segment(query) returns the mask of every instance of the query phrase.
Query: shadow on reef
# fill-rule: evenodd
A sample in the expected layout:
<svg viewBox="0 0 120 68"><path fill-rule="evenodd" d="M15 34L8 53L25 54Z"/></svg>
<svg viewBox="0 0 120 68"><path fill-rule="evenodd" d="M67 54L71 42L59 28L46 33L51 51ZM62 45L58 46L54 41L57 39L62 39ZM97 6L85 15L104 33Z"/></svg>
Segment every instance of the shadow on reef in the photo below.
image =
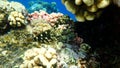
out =
<svg viewBox="0 0 120 68"><path fill-rule="evenodd" d="M93 50L96 50L99 54L101 58L100 57L101 64L101 68L120 68L120 56L119 58L120 52L120 8L117 7L113 5L111 5L105 9L100 17L101 18L99 18L96 20L83 23L79 22L75 22L75 29L79 36L83 38L85 42L86 42L92 46Z"/></svg>

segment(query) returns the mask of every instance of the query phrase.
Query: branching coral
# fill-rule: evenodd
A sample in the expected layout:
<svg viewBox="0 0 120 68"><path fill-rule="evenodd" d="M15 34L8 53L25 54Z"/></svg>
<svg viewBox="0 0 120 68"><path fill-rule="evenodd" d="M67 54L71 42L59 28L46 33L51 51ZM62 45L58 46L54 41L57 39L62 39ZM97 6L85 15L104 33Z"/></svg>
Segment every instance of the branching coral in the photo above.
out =
<svg viewBox="0 0 120 68"><path fill-rule="evenodd" d="M42 68L46 67L47 68L53 68L54 66L54 64L55 66L57 61L56 57L57 59L57 54L55 49L51 48L46 49L48 48L33 48L28 50L27 50L24 55L26 56L24 56L24 60L23 64L21 64L20 68L33 68L37 67Z"/></svg>
<svg viewBox="0 0 120 68"><path fill-rule="evenodd" d="M69 0L62 0L62 2L65 6L67 9L67 10L76 15L76 19L81 22L83 22L87 20L89 20L87 21L93 20L100 15L101 11L99 10L102 9L106 7L110 4L111 0L71 0L73 1Z"/></svg>
<svg viewBox="0 0 120 68"><path fill-rule="evenodd" d="M21 13L17 11L13 11L13 13L12 11L8 17L9 25L13 27L20 27L26 24L27 22L25 19L24 15Z"/></svg>
<svg viewBox="0 0 120 68"><path fill-rule="evenodd" d="M21 4L17 2L15 2L11 1L13 2L3 1L4 0L0 1L0 32L3 30L7 30L7 29L9 26L10 25L13 27L20 27L24 25L25 25L26 21L25 20L25 15L27 14L26 11L25 7Z"/></svg>

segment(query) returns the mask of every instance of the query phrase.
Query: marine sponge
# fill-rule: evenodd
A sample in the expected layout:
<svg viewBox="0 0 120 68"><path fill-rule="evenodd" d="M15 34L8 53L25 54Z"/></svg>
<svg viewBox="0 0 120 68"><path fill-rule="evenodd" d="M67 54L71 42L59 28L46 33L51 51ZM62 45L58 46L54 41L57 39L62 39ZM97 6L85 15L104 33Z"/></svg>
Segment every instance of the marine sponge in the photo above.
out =
<svg viewBox="0 0 120 68"><path fill-rule="evenodd" d="M63 5L64 4L68 11L69 11L74 14L75 14L77 20L81 22L83 22L87 20L89 21L93 20L98 17L99 17L99 16L101 12L102 11L98 9L102 9L108 6L111 2L111 0L71 0L73 1L69 0L62 0Z"/></svg>
<svg viewBox="0 0 120 68"><path fill-rule="evenodd" d="M53 68L54 66L55 64L56 66L57 60L57 54L55 49L53 48L47 48L41 47L43 48L34 48L27 50L24 54L24 59L23 57L24 61L23 64L20 65L20 68L35 68L36 67L43 68L47 67L45 68Z"/></svg>
<svg viewBox="0 0 120 68"><path fill-rule="evenodd" d="M9 25L13 27L20 27L26 24L27 22L25 19L24 15L20 12L16 11L13 11L13 13L12 11L8 17Z"/></svg>

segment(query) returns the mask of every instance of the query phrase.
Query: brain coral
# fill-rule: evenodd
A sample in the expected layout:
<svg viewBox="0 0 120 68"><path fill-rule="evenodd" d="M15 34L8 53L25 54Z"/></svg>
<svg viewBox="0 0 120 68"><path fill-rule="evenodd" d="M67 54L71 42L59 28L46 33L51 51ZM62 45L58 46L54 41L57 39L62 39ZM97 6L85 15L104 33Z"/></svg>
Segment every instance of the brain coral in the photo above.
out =
<svg viewBox="0 0 120 68"><path fill-rule="evenodd" d="M102 9L106 7L110 4L111 0L62 0L63 5L64 4L68 11L72 12L71 13L75 14L76 18L78 21L83 22L87 20L89 20L87 21L93 20L100 15L100 9Z"/></svg>

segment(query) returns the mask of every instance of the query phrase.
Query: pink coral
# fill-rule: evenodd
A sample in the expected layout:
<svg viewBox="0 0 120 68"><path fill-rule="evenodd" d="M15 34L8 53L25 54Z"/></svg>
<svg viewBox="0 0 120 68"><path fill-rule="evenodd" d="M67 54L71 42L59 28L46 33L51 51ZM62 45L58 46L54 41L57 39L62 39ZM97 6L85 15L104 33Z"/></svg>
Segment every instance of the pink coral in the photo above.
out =
<svg viewBox="0 0 120 68"><path fill-rule="evenodd" d="M59 17L63 16L63 14L61 13L54 13L48 14L47 12L43 11L37 12L39 11L35 11L34 13L29 14L29 16L28 20L39 19L43 19L48 22L52 25L54 25L54 21L55 23Z"/></svg>
<svg viewBox="0 0 120 68"><path fill-rule="evenodd" d="M36 12L29 14L29 16L28 20L36 19L39 18L39 12L34 11Z"/></svg>

